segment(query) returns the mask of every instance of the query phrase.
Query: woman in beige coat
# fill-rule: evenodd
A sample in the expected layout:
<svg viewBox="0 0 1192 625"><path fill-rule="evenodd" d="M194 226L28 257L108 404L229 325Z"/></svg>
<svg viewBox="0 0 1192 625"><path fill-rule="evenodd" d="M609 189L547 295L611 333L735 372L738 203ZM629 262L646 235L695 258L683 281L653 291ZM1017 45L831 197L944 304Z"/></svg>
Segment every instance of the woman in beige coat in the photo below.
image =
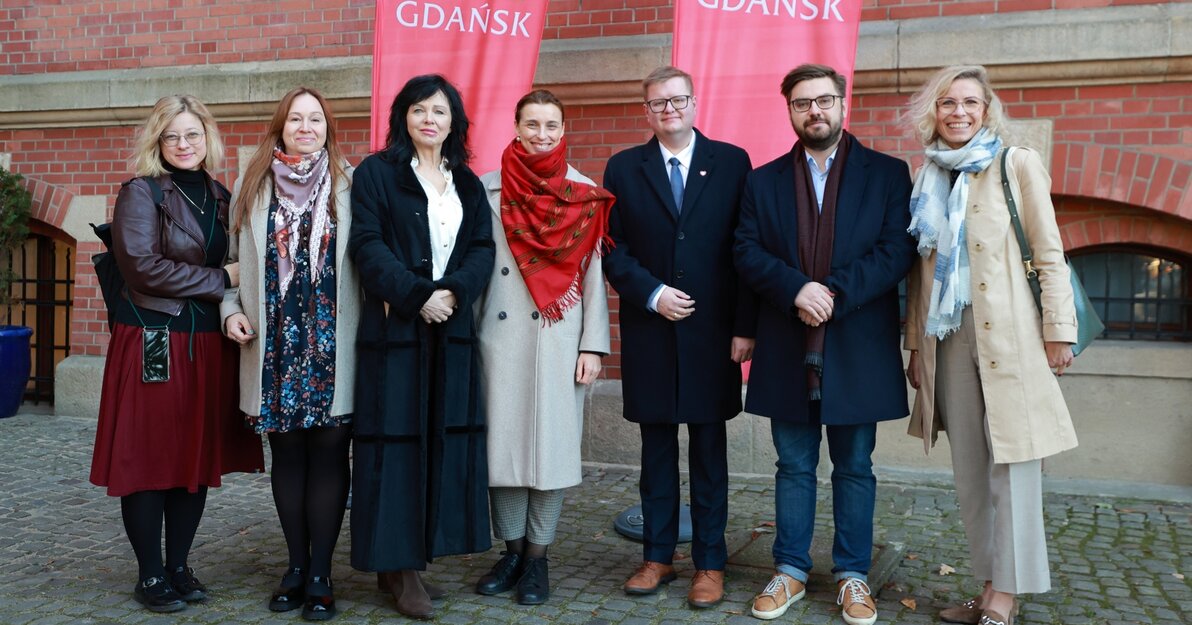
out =
<svg viewBox="0 0 1192 625"><path fill-rule="evenodd" d="M272 490L289 553L289 567L268 605L273 612L301 608L307 620L328 620L336 613L330 580L331 560L342 522L350 481L348 457L352 426L356 332L362 296L357 274L347 252L351 218L351 171L336 141L335 119L324 98L315 90L299 86L282 97L263 141L236 185L233 201L234 225L230 257L240 261L241 287L227 291L221 310L225 334L241 345L240 376L240 406L257 433L267 433L272 453Z"/></svg>
<svg viewBox="0 0 1192 625"><path fill-rule="evenodd" d="M918 238L920 258L908 276L906 348L911 353L907 376L917 393L909 431L930 446L941 428L948 432L957 491L976 578L986 582L981 595L941 613L943 621L987 625L1012 624L1016 594L1047 592L1050 586L1042 512L1041 459L1076 446L1076 439L1069 413L1052 370L1059 375L1071 364L1077 332L1072 290L1051 200L1049 174L1037 154L1025 148L1013 149L1008 160L1008 174L1042 288L1042 315L1037 308L1027 279L1001 184L1002 133L1006 118L981 66L954 66L938 71L911 100L910 123L926 148L926 161L917 175L911 203L911 234Z"/></svg>
<svg viewBox="0 0 1192 625"><path fill-rule="evenodd" d="M607 244L607 218L613 197L566 163L562 103L548 91L536 90L519 100L514 120L517 137L504 151L501 169L482 176L492 209L496 259L491 281L476 305L487 419L488 467L493 526L497 537L508 545L500 560L477 584L478 594L495 595L516 586L519 604L542 604L550 596L546 555L562 510L563 489L581 483L580 449L585 386L594 381L610 348L606 292L600 258Z"/></svg>

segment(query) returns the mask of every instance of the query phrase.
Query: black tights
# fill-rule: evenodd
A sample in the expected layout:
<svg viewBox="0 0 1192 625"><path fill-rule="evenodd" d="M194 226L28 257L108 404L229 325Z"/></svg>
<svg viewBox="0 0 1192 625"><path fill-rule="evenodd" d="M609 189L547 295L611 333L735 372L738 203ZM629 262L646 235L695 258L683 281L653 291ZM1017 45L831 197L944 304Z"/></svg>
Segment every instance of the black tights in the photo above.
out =
<svg viewBox="0 0 1192 625"><path fill-rule="evenodd" d="M273 461L271 480L273 493L289 554L289 566L308 570L311 576L330 577L332 555L341 529L350 482L348 455L351 428L347 426L306 429L268 435Z"/></svg>
<svg viewBox="0 0 1192 625"><path fill-rule="evenodd" d="M204 510L207 492L207 486L201 486L196 493L190 493L184 488L138 492L121 497L121 512L126 531L138 562L140 582L152 577L164 576L166 570L172 571L187 564L188 555ZM163 569L161 546L163 519L165 527L165 568Z"/></svg>

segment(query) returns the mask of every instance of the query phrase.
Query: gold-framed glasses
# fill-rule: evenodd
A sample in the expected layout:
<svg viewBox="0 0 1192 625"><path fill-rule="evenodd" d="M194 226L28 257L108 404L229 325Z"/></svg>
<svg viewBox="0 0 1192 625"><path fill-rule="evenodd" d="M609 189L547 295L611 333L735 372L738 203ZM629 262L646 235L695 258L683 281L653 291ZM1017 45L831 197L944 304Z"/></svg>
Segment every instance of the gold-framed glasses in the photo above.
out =
<svg viewBox="0 0 1192 625"><path fill-rule="evenodd" d="M984 100L977 98L970 97L959 101L953 98L941 98L936 100L936 107L938 112L945 115L951 114L957 110L958 106L963 107L964 111L970 114L975 114L980 112L987 104Z"/></svg>
<svg viewBox="0 0 1192 625"><path fill-rule="evenodd" d="M159 138L162 143L169 147L176 147L183 138L189 145L198 145L205 135L205 132L191 131L182 135L171 133L162 134Z"/></svg>
<svg viewBox="0 0 1192 625"><path fill-rule="evenodd" d="M679 95L668 98L659 98L646 101L645 104L651 112L658 113L665 111L668 102L676 111L686 109L694 97L690 95Z"/></svg>

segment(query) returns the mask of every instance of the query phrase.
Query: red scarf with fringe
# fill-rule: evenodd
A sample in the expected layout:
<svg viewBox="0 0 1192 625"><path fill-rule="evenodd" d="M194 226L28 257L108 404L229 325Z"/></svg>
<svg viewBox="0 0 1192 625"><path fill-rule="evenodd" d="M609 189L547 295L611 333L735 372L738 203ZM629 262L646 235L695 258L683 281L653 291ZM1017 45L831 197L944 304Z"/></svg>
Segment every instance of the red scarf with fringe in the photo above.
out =
<svg viewBox="0 0 1192 625"><path fill-rule="evenodd" d="M546 324L562 321L564 312L582 300L582 282L592 256L600 257L613 245L608 233L608 217L615 198L604 189L566 178L567 171L565 139L549 153L530 154L515 138L502 154L500 215L508 244L532 298Z"/></svg>

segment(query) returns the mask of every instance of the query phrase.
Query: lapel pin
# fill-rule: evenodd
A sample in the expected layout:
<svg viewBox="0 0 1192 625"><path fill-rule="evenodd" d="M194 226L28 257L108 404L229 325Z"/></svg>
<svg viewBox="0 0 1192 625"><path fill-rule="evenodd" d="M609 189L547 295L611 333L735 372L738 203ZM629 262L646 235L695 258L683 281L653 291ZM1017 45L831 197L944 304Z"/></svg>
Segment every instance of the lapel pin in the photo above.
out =
<svg viewBox="0 0 1192 625"><path fill-rule="evenodd" d="M706 170L701 170L699 173L700 176L706 176L707 172Z"/></svg>

